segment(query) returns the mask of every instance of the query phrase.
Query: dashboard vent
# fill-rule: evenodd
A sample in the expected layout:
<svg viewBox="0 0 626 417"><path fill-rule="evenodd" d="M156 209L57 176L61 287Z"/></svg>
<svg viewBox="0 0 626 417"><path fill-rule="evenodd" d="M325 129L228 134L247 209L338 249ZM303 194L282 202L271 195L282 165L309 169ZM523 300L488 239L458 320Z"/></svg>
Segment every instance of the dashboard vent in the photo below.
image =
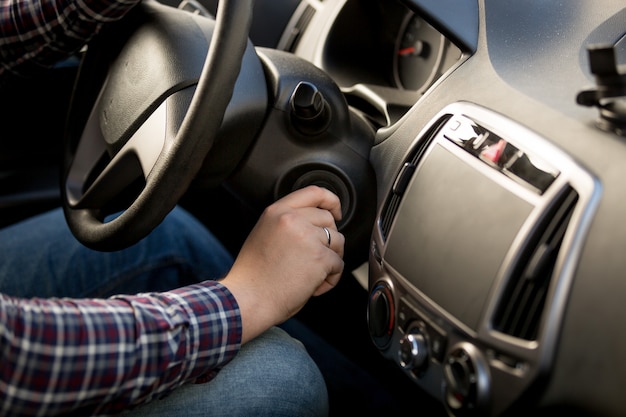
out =
<svg viewBox="0 0 626 417"><path fill-rule="evenodd" d="M548 291L559 251L570 219L579 196L574 189L568 186L563 191L556 200L540 224L519 261L508 283L494 318L494 328L503 333L526 340L535 340L538 334Z"/></svg>
<svg viewBox="0 0 626 417"><path fill-rule="evenodd" d="M381 233L383 241L386 241L389 232L400 202L401 196L392 191L386 203L382 214L380 220L380 225Z"/></svg>
<svg viewBox="0 0 626 417"><path fill-rule="evenodd" d="M302 35L308 26L316 11L314 7L307 5L302 12L296 22L290 30L287 39L282 47L283 50L290 52L294 52L297 46Z"/></svg>
<svg viewBox="0 0 626 417"><path fill-rule="evenodd" d="M446 115L433 124L423 137L417 143L407 156L403 165L395 180L384 206L379 219L379 226L383 242L386 241L402 198L402 196L408 185L417 166L418 162L427 146L438 131L452 115Z"/></svg>

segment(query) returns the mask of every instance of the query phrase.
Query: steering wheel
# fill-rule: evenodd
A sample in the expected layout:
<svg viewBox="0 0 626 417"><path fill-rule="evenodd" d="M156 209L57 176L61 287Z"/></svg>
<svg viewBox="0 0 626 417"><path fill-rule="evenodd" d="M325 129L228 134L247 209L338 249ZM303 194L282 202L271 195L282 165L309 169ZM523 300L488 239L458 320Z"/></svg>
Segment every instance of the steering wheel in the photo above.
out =
<svg viewBox="0 0 626 417"><path fill-rule="evenodd" d="M248 41L248 32L252 18L253 0L220 0L213 30L200 30L199 16L149 1L139 5L124 18L122 29L111 30L113 38L100 41L100 45L122 44L120 49L110 53L114 58L108 67L104 83L97 96L82 130L66 135L62 200L65 216L71 231L81 243L96 250L109 251L121 249L137 242L151 232L177 204L202 166L213 145L234 89ZM79 99L75 99L74 109L85 105ZM81 97L79 81L76 96ZM89 78L82 85L90 85Z"/></svg>

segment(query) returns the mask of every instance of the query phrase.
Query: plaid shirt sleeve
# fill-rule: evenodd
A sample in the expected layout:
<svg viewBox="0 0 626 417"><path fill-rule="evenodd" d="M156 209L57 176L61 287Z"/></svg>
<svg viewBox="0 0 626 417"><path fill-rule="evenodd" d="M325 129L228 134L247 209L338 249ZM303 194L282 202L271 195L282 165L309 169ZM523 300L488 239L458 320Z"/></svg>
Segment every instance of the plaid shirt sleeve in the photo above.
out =
<svg viewBox="0 0 626 417"><path fill-rule="evenodd" d="M239 308L232 294L219 282L208 281L169 292L114 297L104 300L40 299L26 300L0 296L0 416L59 415L109 415L163 396L186 382L203 382L213 377L219 368L232 359L239 350L242 330Z"/></svg>
<svg viewBox="0 0 626 417"><path fill-rule="evenodd" d="M141 0L0 0L0 77L7 72L14 74L28 76L50 67L77 51L95 35L105 23L119 19Z"/></svg>

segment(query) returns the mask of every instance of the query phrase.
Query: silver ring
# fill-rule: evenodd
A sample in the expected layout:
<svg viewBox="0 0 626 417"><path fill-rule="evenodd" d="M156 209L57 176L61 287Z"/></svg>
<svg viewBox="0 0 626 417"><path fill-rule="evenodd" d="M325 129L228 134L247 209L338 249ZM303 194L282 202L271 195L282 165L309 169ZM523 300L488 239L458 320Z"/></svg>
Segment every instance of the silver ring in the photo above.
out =
<svg viewBox="0 0 626 417"><path fill-rule="evenodd" d="M330 232L326 227L322 227L322 228L325 232L327 237L328 243L329 248L331 244L331 236Z"/></svg>

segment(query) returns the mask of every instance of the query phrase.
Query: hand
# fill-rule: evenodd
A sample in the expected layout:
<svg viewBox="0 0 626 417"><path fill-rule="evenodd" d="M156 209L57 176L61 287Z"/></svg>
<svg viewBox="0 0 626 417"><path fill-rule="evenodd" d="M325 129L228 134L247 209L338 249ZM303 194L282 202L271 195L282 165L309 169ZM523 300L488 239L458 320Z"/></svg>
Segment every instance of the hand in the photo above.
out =
<svg viewBox="0 0 626 417"><path fill-rule="evenodd" d="M343 271L344 236L338 231L335 222L341 219L341 208L338 196L327 190L313 185L291 193L273 204L266 209L244 244L231 270L222 282L233 294L239 303L243 325L243 342L247 341L274 325L281 323L296 314L312 296L325 293L337 284ZM323 227L327 228L331 236L329 247L327 235Z"/></svg>

